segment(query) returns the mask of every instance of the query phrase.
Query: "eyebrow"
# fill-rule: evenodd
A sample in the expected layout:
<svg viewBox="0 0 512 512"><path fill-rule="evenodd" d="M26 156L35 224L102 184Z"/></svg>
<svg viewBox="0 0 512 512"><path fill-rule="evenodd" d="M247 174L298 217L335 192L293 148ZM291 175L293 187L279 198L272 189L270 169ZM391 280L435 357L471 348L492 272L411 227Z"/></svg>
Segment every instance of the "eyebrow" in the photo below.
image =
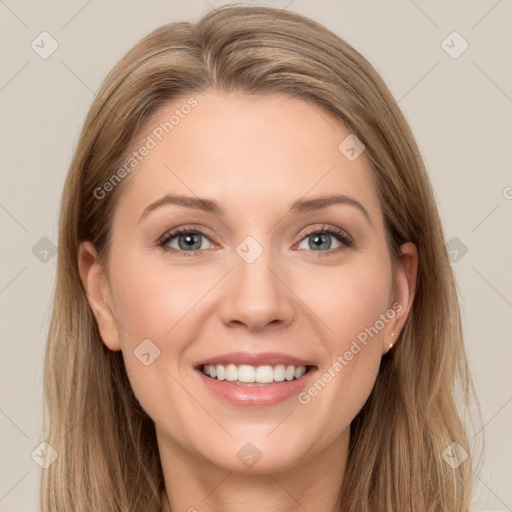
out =
<svg viewBox="0 0 512 512"><path fill-rule="evenodd" d="M219 203L213 200L203 198L172 194L167 194L146 207L140 217L139 222L143 220L149 213L165 205L176 205L207 212L219 216L223 216L223 210ZM373 224L370 215L364 206L358 201L350 197L338 194L322 196L310 199L300 199L294 202L289 209L289 213L300 213L318 210L336 204L343 204L355 207L361 212L373 227Z"/></svg>

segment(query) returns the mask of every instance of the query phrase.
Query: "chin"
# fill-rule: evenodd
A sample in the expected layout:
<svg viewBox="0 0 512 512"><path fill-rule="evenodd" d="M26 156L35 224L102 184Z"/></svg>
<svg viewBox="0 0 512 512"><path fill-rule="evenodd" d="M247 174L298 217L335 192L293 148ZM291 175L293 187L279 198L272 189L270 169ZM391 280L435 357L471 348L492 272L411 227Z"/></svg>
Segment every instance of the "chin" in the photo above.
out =
<svg viewBox="0 0 512 512"><path fill-rule="evenodd" d="M275 433L268 434L272 429L265 428L263 432L255 432L242 436L238 436L228 441L224 439L215 444L209 443L206 453L201 450L203 457L216 466L228 471L247 474L256 474L277 473L289 470L308 458L305 441L312 438L307 432L297 433L296 443L292 435L283 430L282 435L277 435L272 439Z"/></svg>

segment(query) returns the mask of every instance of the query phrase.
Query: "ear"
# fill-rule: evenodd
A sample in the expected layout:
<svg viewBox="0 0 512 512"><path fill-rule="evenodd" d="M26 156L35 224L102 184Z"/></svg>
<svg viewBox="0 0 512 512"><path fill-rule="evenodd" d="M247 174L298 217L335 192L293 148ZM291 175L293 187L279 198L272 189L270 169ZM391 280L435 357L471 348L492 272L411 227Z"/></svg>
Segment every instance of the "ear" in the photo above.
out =
<svg viewBox="0 0 512 512"><path fill-rule="evenodd" d="M398 267L393 278L393 290L391 307L396 313L394 317L386 326L382 349L383 354L390 350L397 340L409 314L415 296L418 265L418 254L416 246L411 242L407 242L401 246L401 253Z"/></svg>
<svg viewBox="0 0 512 512"><path fill-rule="evenodd" d="M86 292L87 299L97 322L101 337L106 346L111 350L116 351L121 349L119 334L108 276L105 270L98 260L97 253L92 243L87 241L80 244L78 255L78 263L80 278Z"/></svg>

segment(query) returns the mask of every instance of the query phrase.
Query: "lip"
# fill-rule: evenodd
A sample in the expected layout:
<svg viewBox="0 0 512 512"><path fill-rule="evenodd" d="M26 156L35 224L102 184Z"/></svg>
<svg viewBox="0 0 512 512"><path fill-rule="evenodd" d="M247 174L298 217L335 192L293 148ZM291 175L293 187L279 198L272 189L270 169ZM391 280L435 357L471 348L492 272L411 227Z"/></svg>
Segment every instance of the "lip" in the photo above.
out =
<svg viewBox="0 0 512 512"><path fill-rule="evenodd" d="M260 366L267 365L274 366L279 364L288 365L292 365L296 367L303 366L316 366L313 362L297 358L286 354L274 352L255 353L249 352L234 352L213 357L200 361L195 364L195 368L198 368L208 364L208 365L223 364L221 365L233 364L238 365L245 364L255 366Z"/></svg>
<svg viewBox="0 0 512 512"><path fill-rule="evenodd" d="M273 406L297 396L305 387L309 385L317 370L316 365L308 361L284 354L273 352L260 353L238 352L214 357L198 362L195 369L201 381L214 397L237 407L246 407L259 408ZM278 364L298 366L306 366L308 371L301 378L290 381L275 382L263 385L253 384L240 385L226 380L220 381L203 374L202 367L207 364L248 364L254 366L270 365L274 366Z"/></svg>

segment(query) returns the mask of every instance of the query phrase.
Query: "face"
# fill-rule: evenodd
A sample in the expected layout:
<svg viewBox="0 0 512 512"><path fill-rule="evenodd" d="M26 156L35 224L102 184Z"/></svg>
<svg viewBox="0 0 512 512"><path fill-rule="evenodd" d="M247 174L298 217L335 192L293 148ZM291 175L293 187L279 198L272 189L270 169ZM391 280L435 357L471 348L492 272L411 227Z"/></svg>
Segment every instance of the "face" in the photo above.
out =
<svg viewBox="0 0 512 512"><path fill-rule="evenodd" d="M330 114L305 101L278 94L264 97L239 96L210 91L195 96L195 106L184 109L188 96L159 110L140 138L148 148L132 170L116 208L107 268L101 267L91 246L81 245L81 271L104 343L112 350L121 350L133 390L143 408L156 424L159 445L233 471L248 471L250 457L262 457L251 471L275 471L293 467L347 442L350 424L372 391L382 355L400 332L412 299L414 276L414 247L405 243L400 270L393 274L375 182L364 152L354 160L355 151L339 146L351 133ZM178 108L171 130L166 124Z"/></svg>

